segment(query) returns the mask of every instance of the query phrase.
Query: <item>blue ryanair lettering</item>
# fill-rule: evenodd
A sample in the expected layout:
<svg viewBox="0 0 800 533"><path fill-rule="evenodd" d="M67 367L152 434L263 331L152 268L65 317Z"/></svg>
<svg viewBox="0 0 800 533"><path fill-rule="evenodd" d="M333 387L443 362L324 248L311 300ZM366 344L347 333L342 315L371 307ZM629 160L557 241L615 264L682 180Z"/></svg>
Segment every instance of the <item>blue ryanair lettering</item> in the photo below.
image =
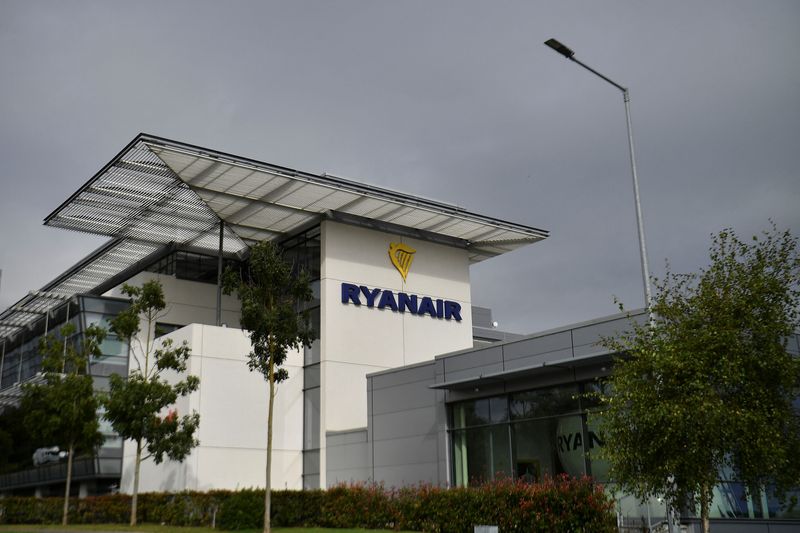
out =
<svg viewBox="0 0 800 533"><path fill-rule="evenodd" d="M341 283L341 303L362 306L362 298L367 308L390 309L394 312L409 313L420 316L427 315L436 319L454 320L458 322L462 321L461 306L458 302L440 299L435 300L427 296L420 297L416 295L400 292L395 295L391 290L371 289L362 285L361 286L349 283Z"/></svg>
<svg viewBox="0 0 800 533"><path fill-rule="evenodd" d="M389 307L394 311L398 311L398 306L396 302L393 293L390 291L386 290L382 292L382 294L378 306L379 309L383 309Z"/></svg>

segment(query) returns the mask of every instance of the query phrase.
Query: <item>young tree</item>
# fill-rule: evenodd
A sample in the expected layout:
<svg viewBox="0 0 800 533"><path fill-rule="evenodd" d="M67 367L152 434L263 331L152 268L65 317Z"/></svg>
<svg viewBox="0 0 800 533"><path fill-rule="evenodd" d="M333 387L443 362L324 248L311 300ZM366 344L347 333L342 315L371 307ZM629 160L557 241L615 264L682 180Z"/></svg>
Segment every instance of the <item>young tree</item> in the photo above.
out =
<svg viewBox="0 0 800 533"><path fill-rule="evenodd" d="M699 506L704 531L709 532L709 514L712 491L724 471L743 483L751 495L773 485L778 492L800 484L800 463L796 455L800 445L800 419L792 404L800 388L800 360L787 353L787 340L798 328L800 264L796 239L787 232L781 233L773 226L771 231L744 243L729 229L713 237L710 266L695 274L667 274L664 280L656 282L657 291L652 303L652 321L644 324L631 323L630 332L602 341L605 346L618 352L599 420L605 440L603 454L611 463L610 477L624 489L642 498L661 495L675 507L686 504Z"/></svg>
<svg viewBox="0 0 800 533"><path fill-rule="evenodd" d="M311 345L313 337L308 314L301 311L301 306L313 298L308 276L302 272L298 275L294 275L292 266L283 260L279 247L266 241L252 247L246 272L240 273L230 270L225 273L224 286L227 295L236 290L241 302L241 325L249 334L252 346L248 362L249 370L261 372L269 384L267 427L266 485L265 498L264 533L270 533L271 479L274 401L276 394L276 384L288 378L288 372L280 366L285 362L288 349Z"/></svg>
<svg viewBox="0 0 800 533"><path fill-rule="evenodd" d="M43 384L24 384L21 404L25 424L37 440L45 445L56 445L67 452L67 473L61 525L67 525L69 497L71 486L74 455L92 451L104 441L100 432L97 412L99 405L92 378L88 372L90 357L100 355L100 344L106 336L106 330L97 326L88 326L80 340L70 339L75 329L73 325L69 324L61 329L61 339L48 335L41 341Z"/></svg>
<svg viewBox="0 0 800 533"><path fill-rule="evenodd" d="M124 284L122 292L132 299L131 307L111 320L111 330L121 338L130 341L131 372L127 378L117 375L111 375L109 392L105 401L106 417L119 435L136 443L130 525L135 527L137 520L137 506L141 461L151 458L158 465L166 458L176 461L183 461L198 443L195 433L199 425L199 415L195 413L179 417L173 409L163 416L163 411L173 405L177 399L197 390L200 378L191 375L180 381L165 379L164 372L171 371L177 373L185 372L190 350L185 342L180 346L174 346L171 339L162 340L160 348L155 345L155 324L166 308L162 287L158 281L147 281L140 288ZM141 323L144 322L144 339L140 339Z"/></svg>

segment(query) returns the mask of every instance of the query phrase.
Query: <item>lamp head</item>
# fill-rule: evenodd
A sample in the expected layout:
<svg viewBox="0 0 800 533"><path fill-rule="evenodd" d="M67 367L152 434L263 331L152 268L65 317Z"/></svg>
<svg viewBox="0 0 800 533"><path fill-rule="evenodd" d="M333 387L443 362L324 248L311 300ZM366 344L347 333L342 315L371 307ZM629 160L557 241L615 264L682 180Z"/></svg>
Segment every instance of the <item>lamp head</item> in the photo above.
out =
<svg viewBox="0 0 800 533"><path fill-rule="evenodd" d="M569 59L571 59L575 54L575 52L557 40L552 38L544 42L545 45L551 48L560 54Z"/></svg>

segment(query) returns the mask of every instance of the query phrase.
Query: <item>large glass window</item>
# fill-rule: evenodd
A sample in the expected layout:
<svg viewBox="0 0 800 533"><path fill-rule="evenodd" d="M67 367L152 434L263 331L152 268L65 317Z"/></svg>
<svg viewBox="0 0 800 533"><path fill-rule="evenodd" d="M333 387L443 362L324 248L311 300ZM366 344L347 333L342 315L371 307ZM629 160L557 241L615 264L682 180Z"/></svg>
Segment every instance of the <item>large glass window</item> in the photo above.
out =
<svg viewBox="0 0 800 533"><path fill-rule="evenodd" d="M456 485L463 486L477 484L502 477L512 478L508 425L498 425L457 431L453 433L455 476Z"/></svg>
<svg viewBox="0 0 800 533"><path fill-rule="evenodd" d="M587 473L587 451L601 444L594 433L587 429L584 415L581 411L579 396L582 390L576 383L562 386L546 388L499 396L454 403L451 407L451 431L453 451L453 477L456 485L461 486L478 483L504 476L533 482L563 473L578 477Z"/></svg>

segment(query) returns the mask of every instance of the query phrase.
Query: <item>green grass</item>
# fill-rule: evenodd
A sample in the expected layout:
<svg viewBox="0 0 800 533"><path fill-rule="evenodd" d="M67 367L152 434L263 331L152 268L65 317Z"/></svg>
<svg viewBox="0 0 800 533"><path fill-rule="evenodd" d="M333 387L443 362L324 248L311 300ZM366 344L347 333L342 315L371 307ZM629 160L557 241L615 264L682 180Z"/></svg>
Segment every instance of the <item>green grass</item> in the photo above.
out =
<svg viewBox="0 0 800 533"><path fill-rule="evenodd" d="M117 524L102 524L70 525L65 527L60 525L40 525L0 525L0 533L28 533L41 531L96 532L130 532L153 533L220 533L221 530L208 528L194 527L179 527L144 524L133 528L127 525ZM383 531L387 530L343 529L313 528L273 528L274 533L363 533ZM262 533L258 530L242 530L236 533ZM414 533L412 532L398 532L402 533Z"/></svg>

